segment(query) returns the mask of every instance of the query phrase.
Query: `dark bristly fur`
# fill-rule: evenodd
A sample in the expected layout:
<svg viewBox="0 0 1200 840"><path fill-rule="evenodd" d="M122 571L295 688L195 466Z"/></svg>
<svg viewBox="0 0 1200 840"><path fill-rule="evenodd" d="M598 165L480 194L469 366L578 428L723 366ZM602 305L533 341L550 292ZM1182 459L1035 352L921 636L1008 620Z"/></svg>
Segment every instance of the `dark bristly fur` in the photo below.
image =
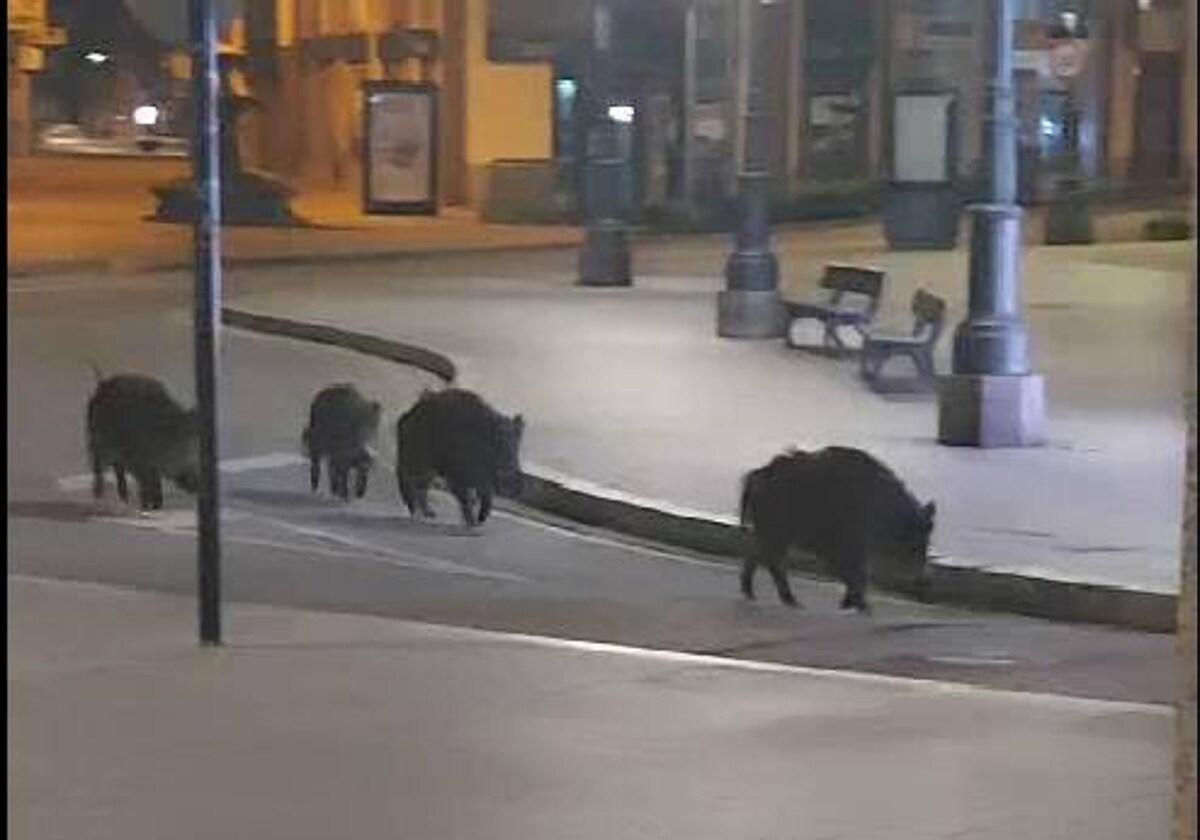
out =
<svg viewBox="0 0 1200 840"><path fill-rule="evenodd" d="M892 471L864 451L842 447L830 447L814 453L791 449L744 476L740 505L741 524L753 531L755 547L742 566L741 586L744 596L753 600L753 577L758 565L765 565L771 574L782 602L797 605L787 579L785 562L789 546L808 552L823 560L846 588L841 607L870 612L866 598L871 554L884 551L912 566L914 580L924 571L936 509L932 502L922 506Z"/></svg>
<svg viewBox="0 0 1200 840"><path fill-rule="evenodd" d="M314 492L319 488L322 459L328 463L330 492L346 501L350 498L350 472L355 472L355 497L360 498L365 494L373 459L367 444L376 436L381 414L380 403L366 400L351 384L335 384L324 389L315 396L310 406L309 423L302 435L303 446L310 463L310 484Z"/></svg>
<svg viewBox="0 0 1200 840"><path fill-rule="evenodd" d="M442 476L458 502L463 521L469 526L483 523L490 513L494 493L517 496L522 490L519 451L524 425L521 415L509 419L498 413L472 392L460 389L449 389L437 392L425 391L414 406L399 419L396 425L396 471L400 494L411 514L433 517L427 496L433 476Z"/></svg>
<svg viewBox="0 0 1200 840"><path fill-rule="evenodd" d="M194 410L184 410L161 383L151 377L123 374L100 380L87 405L87 444L93 475L93 494L98 498L104 494L104 469L113 467L120 499L128 501L127 473L132 474L138 485L141 509L160 509L163 504L162 478L167 477L187 492L195 492L198 478L197 421Z"/></svg>

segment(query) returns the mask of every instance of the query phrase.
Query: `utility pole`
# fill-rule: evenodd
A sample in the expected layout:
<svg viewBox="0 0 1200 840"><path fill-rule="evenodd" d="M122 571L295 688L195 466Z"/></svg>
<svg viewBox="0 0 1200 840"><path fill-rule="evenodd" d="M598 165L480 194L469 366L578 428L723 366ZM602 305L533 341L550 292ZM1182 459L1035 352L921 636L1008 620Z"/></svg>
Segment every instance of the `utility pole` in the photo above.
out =
<svg viewBox="0 0 1200 840"><path fill-rule="evenodd" d="M192 154L197 206L194 222L194 247L195 269L194 302L195 377L199 431L199 474L197 500L199 633L201 645L214 646L222 644L220 604L220 488L218 464L217 380L221 290L221 197L219 113L218 109L219 83L216 0L189 0L192 29L194 102L196 114Z"/></svg>

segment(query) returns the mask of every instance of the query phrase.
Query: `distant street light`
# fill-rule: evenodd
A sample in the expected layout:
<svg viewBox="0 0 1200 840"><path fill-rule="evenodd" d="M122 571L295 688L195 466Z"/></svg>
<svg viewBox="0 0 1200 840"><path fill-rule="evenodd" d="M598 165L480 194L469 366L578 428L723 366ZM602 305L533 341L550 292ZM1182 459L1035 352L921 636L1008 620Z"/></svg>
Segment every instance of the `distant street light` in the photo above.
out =
<svg viewBox="0 0 1200 840"><path fill-rule="evenodd" d="M88 61L95 65L99 65L109 61L110 57L106 54L96 51L92 51L85 54L84 58Z"/></svg>
<svg viewBox="0 0 1200 840"><path fill-rule="evenodd" d="M134 109L133 114L133 120L135 124L140 127L152 127L157 123L159 116L159 109L153 105L143 105Z"/></svg>

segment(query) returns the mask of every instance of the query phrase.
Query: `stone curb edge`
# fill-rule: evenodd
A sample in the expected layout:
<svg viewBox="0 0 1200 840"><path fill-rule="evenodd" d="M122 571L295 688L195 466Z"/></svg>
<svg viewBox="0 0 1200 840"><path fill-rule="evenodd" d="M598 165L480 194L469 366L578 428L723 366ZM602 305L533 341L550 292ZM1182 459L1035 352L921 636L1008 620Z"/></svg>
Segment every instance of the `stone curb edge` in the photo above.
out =
<svg viewBox="0 0 1200 840"><path fill-rule="evenodd" d="M1005 612L1059 621L1109 625L1157 633L1176 632L1176 595L1082 582L1052 580L1011 573L931 562L922 600L982 610ZM749 546L747 533L734 524L666 510L603 494L586 481L587 491L574 486L569 477L540 475L527 470L521 504L582 524L709 555L735 564ZM458 380L459 369L449 357L425 348L329 326L252 313L227 307L222 310L222 321L231 327L339 347L421 369L450 384ZM915 598L916 594L899 580L889 580L881 568L873 572L878 586ZM801 557L794 568L824 577L825 569Z"/></svg>
<svg viewBox="0 0 1200 840"><path fill-rule="evenodd" d="M494 254L565 250L579 248L578 241L514 244L505 243L412 250L359 251L353 252L239 257L225 258L222 263L225 270L293 266L309 266L375 263L431 257L466 256L474 254ZM114 258L35 261L8 263L6 274L10 278L28 278L80 273L114 273L141 274L190 270L194 264L190 259L150 260Z"/></svg>

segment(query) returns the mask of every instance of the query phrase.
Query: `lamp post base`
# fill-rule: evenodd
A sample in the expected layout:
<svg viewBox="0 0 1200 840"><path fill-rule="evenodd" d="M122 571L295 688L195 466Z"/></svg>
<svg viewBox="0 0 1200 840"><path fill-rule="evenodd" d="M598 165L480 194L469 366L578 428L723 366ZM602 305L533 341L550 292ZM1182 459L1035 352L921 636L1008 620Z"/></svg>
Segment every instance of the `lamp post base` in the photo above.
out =
<svg viewBox="0 0 1200 840"><path fill-rule="evenodd" d="M621 225L602 224L587 227L579 261L579 285L593 287L627 287L632 285L631 261L627 230Z"/></svg>
<svg viewBox="0 0 1200 840"><path fill-rule="evenodd" d="M1006 375L952 374L940 377L937 384L938 416L938 442L944 445L984 448L1013 448L1042 446L1046 441L1045 387L1044 377L1036 374Z"/></svg>
<svg viewBox="0 0 1200 840"><path fill-rule="evenodd" d="M785 309L776 290L748 290L735 289L719 291L718 296L717 329L718 336L726 338L763 339L782 337L785 333L787 317Z"/></svg>
<svg viewBox="0 0 1200 840"><path fill-rule="evenodd" d="M1065 191L1056 196L1047 207L1045 226L1045 245L1055 245L1094 244L1095 238L1089 206L1086 198L1079 191Z"/></svg>

